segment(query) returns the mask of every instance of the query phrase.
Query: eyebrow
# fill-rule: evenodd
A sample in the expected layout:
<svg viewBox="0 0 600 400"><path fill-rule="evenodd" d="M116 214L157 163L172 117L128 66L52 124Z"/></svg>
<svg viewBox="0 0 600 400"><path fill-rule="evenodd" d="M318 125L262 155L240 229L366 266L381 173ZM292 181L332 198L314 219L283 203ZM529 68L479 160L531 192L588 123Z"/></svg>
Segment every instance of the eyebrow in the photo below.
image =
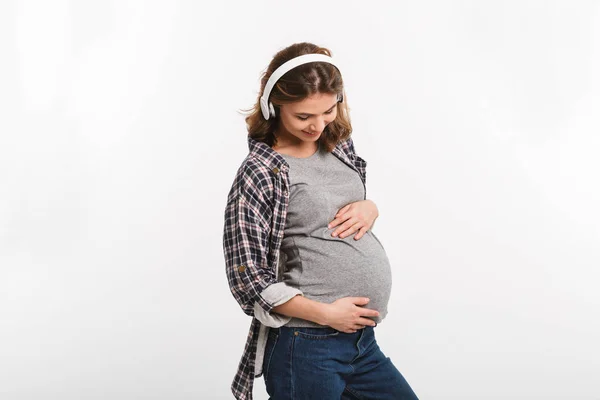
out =
<svg viewBox="0 0 600 400"><path fill-rule="evenodd" d="M297 115L314 116L316 114L305 113L302 112L298 113L294 113ZM331 110L332 109L336 106L337 102L334 105L327 110L326 111L326 112Z"/></svg>

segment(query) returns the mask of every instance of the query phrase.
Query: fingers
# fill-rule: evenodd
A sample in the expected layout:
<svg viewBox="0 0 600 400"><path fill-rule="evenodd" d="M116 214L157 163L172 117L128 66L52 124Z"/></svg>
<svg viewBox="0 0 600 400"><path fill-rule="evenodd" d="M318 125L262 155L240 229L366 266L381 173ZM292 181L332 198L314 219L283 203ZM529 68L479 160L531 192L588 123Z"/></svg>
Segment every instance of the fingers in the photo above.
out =
<svg viewBox="0 0 600 400"><path fill-rule="evenodd" d="M351 203L350 203L343 207L337 212L336 217L341 215L347 211L350 207L353 204Z"/></svg>
<svg viewBox="0 0 600 400"><path fill-rule="evenodd" d="M346 221L345 222L332 232L332 236L337 236L339 233L344 231L353 225L357 222L357 218L355 217L351 217L347 219L338 218L334 219L334 221L338 220L340 221L336 223L341 223L342 221ZM329 225L333 225L333 223Z"/></svg>
<svg viewBox="0 0 600 400"><path fill-rule="evenodd" d="M358 240L364 236L368 230L366 226L364 226L359 229L359 233L353 238L356 240Z"/></svg>
<svg viewBox="0 0 600 400"><path fill-rule="evenodd" d="M355 217L349 219L332 233L332 236L337 237L338 233L340 238L344 238L352 234L362 227L361 222Z"/></svg>
<svg viewBox="0 0 600 400"><path fill-rule="evenodd" d="M373 321L367 318L360 318L358 322L357 323L364 327L365 326L376 326L376 323Z"/></svg>
<svg viewBox="0 0 600 400"><path fill-rule="evenodd" d="M369 298L365 297L348 297L352 303L356 305L357 304L362 305L367 304L370 300ZM362 307L361 309L363 309Z"/></svg>
<svg viewBox="0 0 600 400"><path fill-rule="evenodd" d="M344 220L341 218L336 217L335 219L330 222L327 226L328 229L330 229L336 226Z"/></svg>
<svg viewBox="0 0 600 400"><path fill-rule="evenodd" d="M354 325L351 332L349 333L353 333L359 330L363 329L368 326L375 326L376 324L372 323L374 324L364 324L366 325L356 324Z"/></svg>
<svg viewBox="0 0 600 400"><path fill-rule="evenodd" d="M360 311L361 317L378 317L380 314L377 310L365 308L360 307L361 310Z"/></svg>
<svg viewBox="0 0 600 400"><path fill-rule="evenodd" d="M336 214L334 220L333 220L328 224L328 228L330 229L336 226L341 223L347 219L347 216L344 215L349 209L352 204L353 203L350 203L339 210Z"/></svg>
<svg viewBox="0 0 600 400"><path fill-rule="evenodd" d="M328 229L330 229L334 227L351 218L345 215L338 215L340 216L336 216L328 225ZM339 232L339 227L338 230Z"/></svg>

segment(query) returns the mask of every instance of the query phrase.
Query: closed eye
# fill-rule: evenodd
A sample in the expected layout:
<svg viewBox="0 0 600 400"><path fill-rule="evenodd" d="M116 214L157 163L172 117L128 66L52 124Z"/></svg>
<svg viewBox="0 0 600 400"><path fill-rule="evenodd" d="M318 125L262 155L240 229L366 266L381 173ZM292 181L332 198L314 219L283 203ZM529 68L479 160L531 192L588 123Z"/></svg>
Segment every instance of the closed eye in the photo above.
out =
<svg viewBox="0 0 600 400"><path fill-rule="evenodd" d="M303 117L297 116L297 118L303 121L305 121L309 118L307 117ZM334 110L334 108L333 108L330 110L325 112L325 114L331 114Z"/></svg>

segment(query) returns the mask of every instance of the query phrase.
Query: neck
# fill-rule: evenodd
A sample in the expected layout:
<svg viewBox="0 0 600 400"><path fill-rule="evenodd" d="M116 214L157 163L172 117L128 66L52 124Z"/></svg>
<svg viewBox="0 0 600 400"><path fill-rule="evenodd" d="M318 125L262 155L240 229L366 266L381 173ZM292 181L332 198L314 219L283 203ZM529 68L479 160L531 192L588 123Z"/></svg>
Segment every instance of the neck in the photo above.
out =
<svg viewBox="0 0 600 400"><path fill-rule="evenodd" d="M306 142L300 141L291 143L287 141L283 141L278 139L277 144L271 147L272 149L280 153L290 155L296 157L308 157L314 154L318 150L319 146L319 141L313 142Z"/></svg>

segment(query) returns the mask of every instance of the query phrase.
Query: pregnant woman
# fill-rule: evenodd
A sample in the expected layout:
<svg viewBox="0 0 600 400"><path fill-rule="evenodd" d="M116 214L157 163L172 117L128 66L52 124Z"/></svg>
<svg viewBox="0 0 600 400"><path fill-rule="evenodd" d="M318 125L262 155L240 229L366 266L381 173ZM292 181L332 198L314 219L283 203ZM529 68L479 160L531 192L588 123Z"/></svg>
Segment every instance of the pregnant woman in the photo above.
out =
<svg viewBox="0 0 600 400"><path fill-rule="evenodd" d="M268 393L273 400L416 399L414 392L390 359L380 349L375 338L375 326L385 318L392 284L391 268L385 250L371 229L378 214L377 206L366 198L366 161L357 155L350 135L352 131L340 71L329 50L310 43L297 43L282 50L275 55L262 78L260 98L247 117L249 153L239 167L227 199L223 241L229 287L244 312L253 317L244 352L231 388L236 399L252 399L253 378L263 375Z"/></svg>

